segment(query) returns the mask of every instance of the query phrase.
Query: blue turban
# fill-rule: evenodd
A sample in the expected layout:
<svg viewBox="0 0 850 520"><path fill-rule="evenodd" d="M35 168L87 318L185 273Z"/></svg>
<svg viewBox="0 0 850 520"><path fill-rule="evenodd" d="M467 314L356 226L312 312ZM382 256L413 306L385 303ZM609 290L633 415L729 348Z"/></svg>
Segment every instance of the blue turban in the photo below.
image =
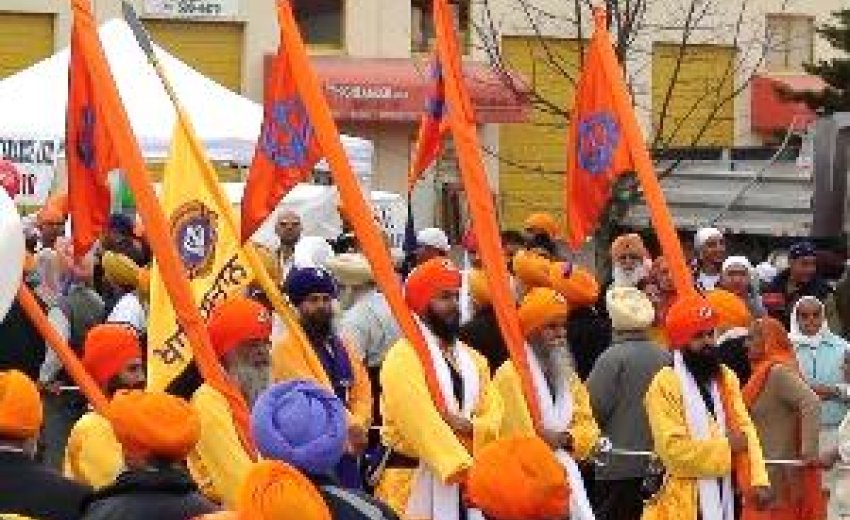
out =
<svg viewBox="0 0 850 520"><path fill-rule="evenodd" d="M307 267L301 268L293 267L287 276L284 285L285 290L288 295L290 300L295 306L299 306L310 294L328 294L335 299L337 295L337 284L332 274L328 271L322 268L314 267Z"/></svg>
<svg viewBox="0 0 850 520"><path fill-rule="evenodd" d="M133 234L134 224L134 219L128 215L120 213L115 213L111 215L110 214L108 228L122 235L129 236Z"/></svg>
<svg viewBox="0 0 850 520"><path fill-rule="evenodd" d="M815 246L809 241L802 241L794 244L790 247L788 256L789 260L795 260L800 258L816 256Z"/></svg>
<svg viewBox="0 0 850 520"><path fill-rule="evenodd" d="M347 439L347 412L342 402L330 392L307 380L292 380L272 386L259 396L252 411L252 431L259 453L265 458L279 460L290 464L308 474L317 475L330 474L343 456Z"/></svg>

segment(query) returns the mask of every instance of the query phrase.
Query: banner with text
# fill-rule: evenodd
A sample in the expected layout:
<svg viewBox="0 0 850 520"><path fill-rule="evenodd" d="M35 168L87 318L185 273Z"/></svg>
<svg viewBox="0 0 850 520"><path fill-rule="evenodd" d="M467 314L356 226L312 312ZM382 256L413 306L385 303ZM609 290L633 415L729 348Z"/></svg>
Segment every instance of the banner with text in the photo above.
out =
<svg viewBox="0 0 850 520"><path fill-rule="evenodd" d="M17 205L30 206L39 206L44 205L54 181L58 157L60 153L61 141L46 139L38 139L0 136L0 186L8 192Z"/></svg>

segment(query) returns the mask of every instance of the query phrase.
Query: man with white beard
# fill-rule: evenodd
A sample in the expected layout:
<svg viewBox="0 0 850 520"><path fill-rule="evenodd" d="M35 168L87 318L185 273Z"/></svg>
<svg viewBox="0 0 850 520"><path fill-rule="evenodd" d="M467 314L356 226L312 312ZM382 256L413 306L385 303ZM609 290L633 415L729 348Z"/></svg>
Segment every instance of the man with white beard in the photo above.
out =
<svg viewBox="0 0 850 520"><path fill-rule="evenodd" d="M241 296L234 296L224 301L213 309L207 325L211 343L227 374L242 393L249 407L270 384L270 351L271 317L267 309L257 302ZM227 507L233 507L240 484L251 467L252 459L240 439L227 399L210 385L205 383L192 394L191 403L197 412L201 423L201 438L188 458L188 465L194 479L205 495Z"/></svg>
<svg viewBox="0 0 850 520"><path fill-rule="evenodd" d="M649 255L643 241L639 235L632 233L619 236L613 242L611 247L613 287L636 287L639 282L648 275L647 262Z"/></svg>
<svg viewBox="0 0 850 520"><path fill-rule="evenodd" d="M529 292L524 298L518 312L521 327L527 342L526 348L532 382L534 387L542 423L535 426L522 387L522 382L513 361L506 361L495 374L493 381L502 398L504 409L501 431L501 436L537 435L546 442L566 471L570 495L569 519L574 520L595 520L580 472L576 462L587 458L599 439L600 431L593 417L588 392L573 369L567 343L566 323L570 307L564 297L552 289L538 287Z"/></svg>

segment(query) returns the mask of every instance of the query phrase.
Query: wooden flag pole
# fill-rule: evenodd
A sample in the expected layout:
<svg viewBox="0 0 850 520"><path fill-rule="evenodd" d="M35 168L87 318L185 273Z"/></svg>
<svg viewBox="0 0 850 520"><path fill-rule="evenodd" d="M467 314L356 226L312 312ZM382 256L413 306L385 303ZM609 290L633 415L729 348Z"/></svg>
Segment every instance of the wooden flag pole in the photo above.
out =
<svg viewBox="0 0 850 520"><path fill-rule="evenodd" d="M298 319L297 312L283 295L272 279L262 262L254 245L247 240L242 246L244 256L276 311L283 319L289 332L293 334L296 342L302 350L306 364L318 382L331 389L330 381L312 347ZM124 0L122 4L125 18L131 28L138 43L156 72L164 88L176 111L178 120L185 128L192 129L191 123L164 68L155 53L149 35L141 23L133 7ZM224 195L217 180L213 178L204 169L204 182L223 215L228 229L238 237L240 232L232 207ZM200 157L205 153L197 148L198 142L193 138L190 142L196 156Z"/></svg>

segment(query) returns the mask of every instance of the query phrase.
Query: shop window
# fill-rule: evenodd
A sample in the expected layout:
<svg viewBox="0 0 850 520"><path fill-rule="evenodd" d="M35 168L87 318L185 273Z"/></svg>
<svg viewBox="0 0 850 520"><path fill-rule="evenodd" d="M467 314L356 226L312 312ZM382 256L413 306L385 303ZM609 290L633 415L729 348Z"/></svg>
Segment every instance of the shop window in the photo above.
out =
<svg viewBox="0 0 850 520"><path fill-rule="evenodd" d="M799 15L775 14L768 15L766 20L768 49L766 59L766 65L769 71L790 72L803 72L803 63L810 63L813 59L814 31L814 20L812 16Z"/></svg>
<svg viewBox="0 0 850 520"><path fill-rule="evenodd" d="M295 17L306 43L311 46L333 48L342 48L344 43L344 14L345 0L295 0L293 4Z"/></svg>
<svg viewBox="0 0 850 520"><path fill-rule="evenodd" d="M411 43L411 48L414 53L427 53L433 48L435 40L435 31L432 13L432 0L412 0ZM470 29L471 25L470 12L470 0L449 0L450 5L453 11L455 26L460 33L461 49L468 50L470 43Z"/></svg>

